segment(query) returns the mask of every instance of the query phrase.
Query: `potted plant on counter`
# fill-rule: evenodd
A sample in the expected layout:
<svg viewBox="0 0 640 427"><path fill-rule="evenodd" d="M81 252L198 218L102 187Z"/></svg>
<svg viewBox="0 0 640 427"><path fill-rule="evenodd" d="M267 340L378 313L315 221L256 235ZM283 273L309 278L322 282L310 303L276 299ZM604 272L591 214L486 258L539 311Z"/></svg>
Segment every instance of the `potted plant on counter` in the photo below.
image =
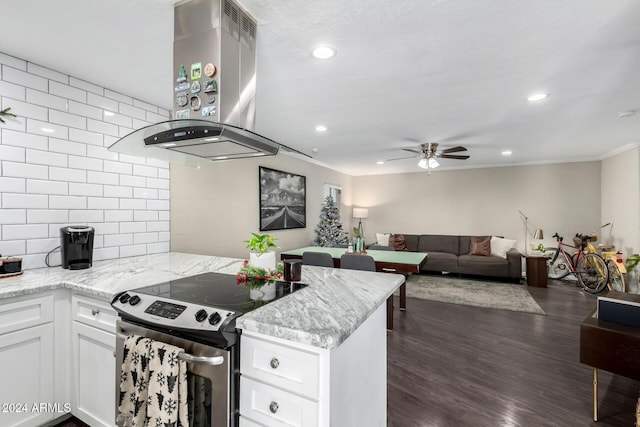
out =
<svg viewBox="0 0 640 427"><path fill-rule="evenodd" d="M276 253L271 249L278 248L278 247L275 243L276 238L268 234L262 234L252 233L251 239L245 241L250 252L249 264L254 267L262 268L268 271L272 271L276 269Z"/></svg>

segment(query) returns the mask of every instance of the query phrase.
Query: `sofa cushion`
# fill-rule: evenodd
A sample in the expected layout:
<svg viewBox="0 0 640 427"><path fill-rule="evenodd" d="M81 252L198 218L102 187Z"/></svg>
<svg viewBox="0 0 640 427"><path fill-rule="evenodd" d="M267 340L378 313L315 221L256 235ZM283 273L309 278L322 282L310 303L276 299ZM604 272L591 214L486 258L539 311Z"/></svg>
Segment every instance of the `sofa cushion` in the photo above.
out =
<svg viewBox="0 0 640 427"><path fill-rule="evenodd" d="M418 250L420 252L443 252L458 255L458 236L444 235L419 235Z"/></svg>
<svg viewBox="0 0 640 427"><path fill-rule="evenodd" d="M405 239L406 250L414 252L418 252L418 235L406 234L404 235Z"/></svg>
<svg viewBox="0 0 640 427"><path fill-rule="evenodd" d="M469 254L471 248L470 246L471 238L474 237L481 240L488 238L489 238L490 240L491 236L470 236L467 235L463 236L459 236L459 244L458 255L465 255Z"/></svg>
<svg viewBox="0 0 640 427"><path fill-rule="evenodd" d="M443 252L429 252L427 257L427 261L422 269L429 271L435 271L458 272L458 256L454 254Z"/></svg>
<svg viewBox="0 0 640 427"><path fill-rule="evenodd" d="M470 255L489 256L491 253L491 247L490 245L491 241L490 237L483 238L472 236L470 242L470 249L468 254Z"/></svg>
<svg viewBox="0 0 640 427"><path fill-rule="evenodd" d="M376 245L387 246L389 245L389 241L390 235L389 233L376 233Z"/></svg>
<svg viewBox="0 0 640 427"><path fill-rule="evenodd" d="M390 234L388 245L395 249L393 250L400 251L406 251L407 249L405 241L405 236L402 234L392 234L391 236Z"/></svg>
<svg viewBox="0 0 640 427"><path fill-rule="evenodd" d="M505 259L507 258L506 254L508 250L509 250L515 246L516 240L506 239L498 237L492 236L491 239L491 255L499 256Z"/></svg>
<svg viewBox="0 0 640 427"><path fill-rule="evenodd" d="M503 258L495 256L461 255L458 258L459 273L466 274L483 275L501 277L509 277L508 261Z"/></svg>

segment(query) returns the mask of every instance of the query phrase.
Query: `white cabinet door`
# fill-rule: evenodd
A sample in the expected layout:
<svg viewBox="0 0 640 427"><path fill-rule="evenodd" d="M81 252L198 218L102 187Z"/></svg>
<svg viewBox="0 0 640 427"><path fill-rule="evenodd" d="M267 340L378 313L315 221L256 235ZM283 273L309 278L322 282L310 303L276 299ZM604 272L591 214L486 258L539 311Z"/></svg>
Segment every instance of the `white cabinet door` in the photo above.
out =
<svg viewBox="0 0 640 427"><path fill-rule="evenodd" d="M115 335L73 320L72 331L73 365L73 381L72 402L73 412L75 416L93 427L100 426L115 426L115 359L114 355L115 347Z"/></svg>
<svg viewBox="0 0 640 427"><path fill-rule="evenodd" d="M58 408L53 408L54 396L54 360L53 355L54 347L53 326L52 322L37 326L0 335L0 377L2 384L0 391L0 426L37 426L63 414L58 412Z"/></svg>

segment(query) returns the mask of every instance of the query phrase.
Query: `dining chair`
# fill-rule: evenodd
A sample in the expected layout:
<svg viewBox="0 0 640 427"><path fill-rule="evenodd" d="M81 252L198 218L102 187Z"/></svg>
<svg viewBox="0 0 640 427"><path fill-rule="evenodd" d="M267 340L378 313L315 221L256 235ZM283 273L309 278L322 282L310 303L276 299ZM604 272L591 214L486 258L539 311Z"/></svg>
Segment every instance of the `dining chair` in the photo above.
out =
<svg viewBox="0 0 640 427"><path fill-rule="evenodd" d="M303 265L319 266L324 267L329 267L333 268L334 264L332 256L328 253L320 252L308 251L304 251L302 257Z"/></svg>
<svg viewBox="0 0 640 427"><path fill-rule="evenodd" d="M347 269L367 271L376 271L376 267L375 263L374 258L368 255L346 254L342 254L340 261L340 268Z"/></svg>

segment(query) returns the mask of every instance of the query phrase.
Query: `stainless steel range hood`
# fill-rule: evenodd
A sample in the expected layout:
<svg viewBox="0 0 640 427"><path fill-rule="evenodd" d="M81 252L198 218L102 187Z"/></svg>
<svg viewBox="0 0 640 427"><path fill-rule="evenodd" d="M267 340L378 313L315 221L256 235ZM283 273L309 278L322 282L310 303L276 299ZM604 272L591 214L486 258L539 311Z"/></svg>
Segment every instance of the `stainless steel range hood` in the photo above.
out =
<svg viewBox="0 0 640 427"><path fill-rule="evenodd" d="M213 161L278 154L279 148L303 154L253 132L255 121L256 55L256 24L252 17L230 0L192 0L176 4L174 11L174 64L172 93L174 97L173 120L152 125L133 132L113 144L108 150L139 156L149 157L196 166Z"/></svg>

